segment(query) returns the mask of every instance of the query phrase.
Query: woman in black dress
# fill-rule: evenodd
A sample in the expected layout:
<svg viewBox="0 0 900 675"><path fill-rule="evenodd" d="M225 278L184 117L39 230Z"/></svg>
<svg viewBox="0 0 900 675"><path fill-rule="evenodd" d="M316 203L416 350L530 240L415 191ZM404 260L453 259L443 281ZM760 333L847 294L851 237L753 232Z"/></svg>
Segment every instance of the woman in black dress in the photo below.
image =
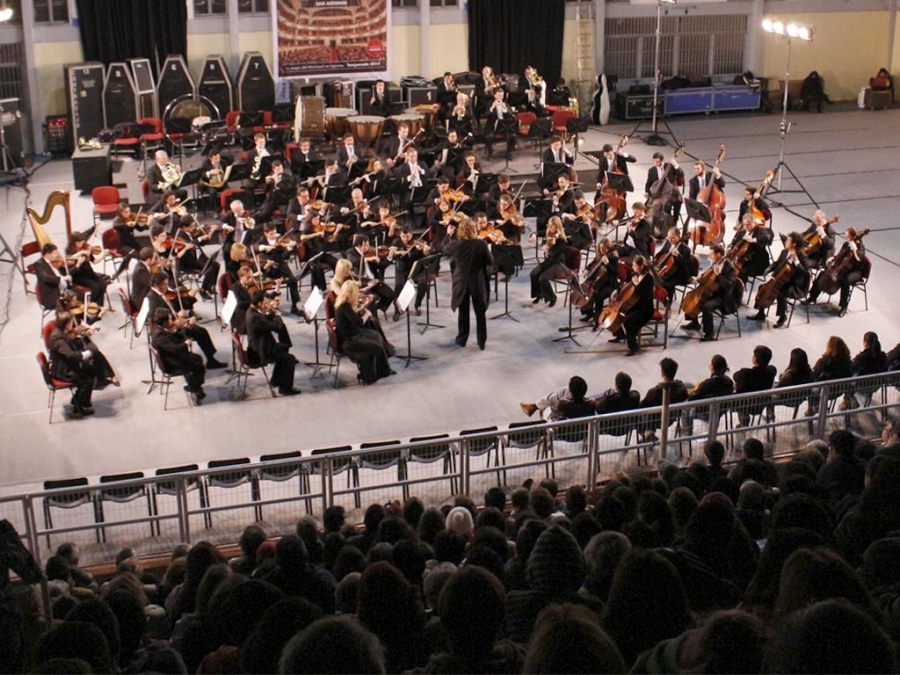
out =
<svg viewBox="0 0 900 675"><path fill-rule="evenodd" d="M357 309L359 298L359 286L356 281L348 280L342 284L335 306L336 333L341 342L341 350L359 366L358 380L366 384L372 384L382 377L386 377L395 374L390 366L388 348L383 338L376 330L366 327L364 316L369 311L363 307L362 313Z"/></svg>

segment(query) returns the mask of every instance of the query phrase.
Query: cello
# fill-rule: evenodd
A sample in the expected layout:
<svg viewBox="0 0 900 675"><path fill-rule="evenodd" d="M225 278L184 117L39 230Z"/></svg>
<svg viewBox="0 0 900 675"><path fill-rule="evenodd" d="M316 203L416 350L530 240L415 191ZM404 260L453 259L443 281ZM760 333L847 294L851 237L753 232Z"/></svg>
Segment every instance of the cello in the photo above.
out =
<svg viewBox="0 0 900 675"><path fill-rule="evenodd" d="M684 297L681 306L681 311L687 316L691 318L695 318L699 315L702 305L718 288L718 276L714 267L710 267L701 276L696 287L687 293Z"/></svg>
<svg viewBox="0 0 900 675"><path fill-rule="evenodd" d="M758 310L764 310L776 302L784 287L789 283L793 276L794 272L794 267L789 256L773 273L770 279L768 280L759 287L754 304L754 308Z"/></svg>
<svg viewBox="0 0 900 675"><path fill-rule="evenodd" d="M633 277L629 284L627 283L617 291L615 299L610 301L600 314L598 321L599 324L612 333L616 333L621 328L625 318L629 309L635 305L639 297L637 291L638 283L635 283L638 277Z"/></svg>
<svg viewBox="0 0 900 675"><path fill-rule="evenodd" d="M691 237L694 244L707 245L721 242L724 232L723 218L726 205L726 199L724 193L713 180L698 193L697 200L706 206L710 214L710 222L696 221ZM722 144L716 159L713 170L719 167L726 154L726 146Z"/></svg>
<svg viewBox="0 0 900 675"><path fill-rule="evenodd" d="M604 176L604 182L598 194L599 199L595 199L595 205L599 202L606 204L606 214L598 214L598 218L603 215L603 222L607 223L622 218L627 211L626 196L626 192L616 190L609 185L608 179ZM622 149L626 146L629 141L629 137L626 133L621 139L615 151L615 157L617 157ZM625 174L618 168L618 161L615 159L609 171L622 175Z"/></svg>
<svg viewBox="0 0 900 675"><path fill-rule="evenodd" d="M841 278L850 271L854 258L853 251L850 247L845 245L838 254L825 269L822 273L822 277L819 288L823 292L829 295L833 295L839 291L841 286ZM851 241L858 242L870 232L868 228L858 233Z"/></svg>

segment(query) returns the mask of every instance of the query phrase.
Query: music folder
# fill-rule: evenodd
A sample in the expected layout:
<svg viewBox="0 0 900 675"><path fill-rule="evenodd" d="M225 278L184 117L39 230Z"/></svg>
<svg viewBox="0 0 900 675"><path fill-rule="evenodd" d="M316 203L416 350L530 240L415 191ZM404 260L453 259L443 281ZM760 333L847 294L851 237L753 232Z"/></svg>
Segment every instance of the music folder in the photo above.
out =
<svg viewBox="0 0 900 675"><path fill-rule="evenodd" d="M610 171L606 173L606 175L609 187L617 191L630 192L634 192L634 186L629 176Z"/></svg>

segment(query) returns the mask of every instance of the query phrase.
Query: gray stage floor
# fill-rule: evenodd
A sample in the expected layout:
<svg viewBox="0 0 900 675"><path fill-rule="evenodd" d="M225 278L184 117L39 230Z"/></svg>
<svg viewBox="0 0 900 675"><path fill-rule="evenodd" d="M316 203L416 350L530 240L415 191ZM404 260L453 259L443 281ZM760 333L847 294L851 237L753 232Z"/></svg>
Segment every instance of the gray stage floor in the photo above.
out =
<svg viewBox="0 0 900 675"><path fill-rule="evenodd" d="M10 264L0 267L0 394L2 421L0 460L0 495L35 490L44 479L108 474L217 459L414 436L524 420L518 401L533 400L579 373L587 379L592 394L609 388L618 369L628 370L641 393L657 381L662 348L649 348L636 358L624 359L624 350L607 342L608 335L579 331L581 347L598 353L570 354L573 344L553 342L567 318L567 308L530 305L527 273L534 261L509 286L510 310L521 321L491 320L487 351L454 346L456 316L449 311L449 280L445 269L438 283L440 308L432 311L432 321L447 327L412 333L412 353L427 357L408 366L395 360L397 375L370 387L356 386L352 363L341 367L342 388L331 389L331 377L311 379L312 369L298 365L296 383L304 391L300 397L271 399L258 377L250 385L250 400L236 402L224 371L209 375L205 403L190 409L181 390L173 388L167 413L159 396L146 394L147 352L141 339L132 348L117 329L122 313L106 316L96 341L117 370L124 385L95 394L96 416L81 422L64 422L59 401L52 426L47 423L46 392L34 356L43 346L38 334L40 311L33 295L24 296L22 279ZM725 354L733 370L747 364L754 344L769 344L779 369L785 366L790 349L802 345L815 359L829 334L840 334L856 353L866 330L877 330L886 348L898 342L898 303L891 299L898 286L900 255L897 215L900 186L896 168L900 111L852 111L791 115L795 124L786 144L786 162L827 214L842 214L838 231L849 225L872 228L866 243L874 264L869 293L869 311L865 313L862 295L854 298L848 315L840 320L832 309L814 308L809 325L798 313L788 331L746 321L741 311L743 338L738 339L731 321L717 344L680 338L675 316L667 355L680 361L682 378L690 382L705 376L711 354ZM757 185L779 159L778 115L753 115L676 118L670 126L690 156L713 160L721 143L727 144L726 172L729 228L733 224L745 184ZM26 202L41 212L49 191L74 188L70 161L54 161L38 169L29 182L27 192L19 187L0 188L0 232L11 245L34 239L23 213ZM791 207L774 209L774 228L785 233L803 226L815 207L803 193L776 196ZM299 360L314 360L313 326L287 318ZM595 150L633 128L633 124L617 124L589 131L581 150ZM635 138L627 148L639 158L630 173L642 187L654 148ZM72 193L73 228L86 229L91 223L91 197ZM533 173L538 152L522 147L511 165L521 173ZM385 324L389 336L402 353L406 347L406 321ZM209 323L221 360L230 356L228 335ZM50 237L63 244L64 223L59 211L47 226ZM592 185L596 167L582 156L577 164L586 184ZM491 306L490 315L502 312L502 288L500 302ZM202 303L201 312L211 318L212 303ZM132 182L128 195L136 200L140 188ZM504 164L496 162L485 168L499 170ZM324 358L325 331L320 336ZM682 162L689 173L690 158Z"/></svg>

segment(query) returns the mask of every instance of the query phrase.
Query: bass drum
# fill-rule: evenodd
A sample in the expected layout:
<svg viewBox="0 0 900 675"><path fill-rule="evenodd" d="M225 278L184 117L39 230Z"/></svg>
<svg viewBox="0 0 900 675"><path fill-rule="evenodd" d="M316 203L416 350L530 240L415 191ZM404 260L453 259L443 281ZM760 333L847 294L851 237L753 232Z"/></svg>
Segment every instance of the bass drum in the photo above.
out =
<svg viewBox="0 0 900 675"><path fill-rule="evenodd" d="M209 99L203 96L195 97L191 94L185 94L173 100L166 108L162 117L163 127L166 134L180 133L185 134L195 133L193 121L198 118L206 118L210 120L220 120L220 115L217 106Z"/></svg>
<svg viewBox="0 0 900 675"><path fill-rule="evenodd" d="M320 97L301 96L297 98L295 110L294 127L294 134L296 143L305 138L324 138L326 129L326 107L324 98Z"/></svg>

